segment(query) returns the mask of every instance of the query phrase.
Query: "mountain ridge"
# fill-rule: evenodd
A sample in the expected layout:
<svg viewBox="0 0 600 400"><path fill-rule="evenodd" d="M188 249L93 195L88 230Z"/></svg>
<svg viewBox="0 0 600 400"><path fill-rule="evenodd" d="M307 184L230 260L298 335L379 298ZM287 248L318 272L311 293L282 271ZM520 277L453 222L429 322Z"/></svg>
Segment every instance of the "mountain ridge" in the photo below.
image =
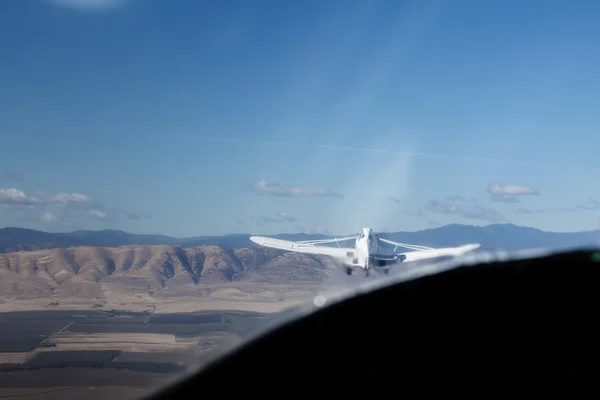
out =
<svg viewBox="0 0 600 400"><path fill-rule="evenodd" d="M307 298L306 294L325 282L334 273L343 273L325 257L281 251L262 247L242 248L230 250L215 246L202 246L187 248L171 245L127 245L118 247L104 247L84 246L26 251L0 254L0 308L12 311L33 304L35 309L81 306L85 308L112 308L132 310L132 307L155 308L170 304L181 311L181 307L191 307L195 310L208 307L240 309L258 307L280 308L289 301Z"/></svg>
<svg viewBox="0 0 600 400"><path fill-rule="evenodd" d="M573 232L556 232L544 231L536 228L506 224L494 224L483 226L451 224L439 227L416 231L381 232L380 236L394 241L435 247L452 246L473 242L478 242L485 246L499 249L514 250L531 247L551 247L595 245L600 243L600 230ZM213 245L229 249L241 248L254 245L249 239L251 234L233 234L214 236L198 236L179 238L157 234L133 234L118 230L83 230L61 233L53 233L17 227L0 228L0 253L81 246L114 247L129 245L175 245L183 247L192 247ZM319 234L311 235L303 233L282 233L268 236L290 240L303 240L332 238L336 236Z"/></svg>
<svg viewBox="0 0 600 400"><path fill-rule="evenodd" d="M6 310L72 307L134 310L139 309L189 311L208 309L243 309L269 312L293 305L327 287L343 286L354 283L333 260L328 257L290 252L261 247L251 242L248 234L177 239L159 235L136 235L118 231L78 231L74 233L59 234L16 228L5 228L0 232L0 288L0 309ZM379 233L383 237L400 242L439 247L478 242L489 248L512 250L536 247L569 247L598 246L600 242L600 231L560 233L512 225L490 225L482 227L454 224L422 231ZM282 234L273 236L291 240L325 237L325 235ZM160 244L146 244L151 241L172 241L178 243Z"/></svg>

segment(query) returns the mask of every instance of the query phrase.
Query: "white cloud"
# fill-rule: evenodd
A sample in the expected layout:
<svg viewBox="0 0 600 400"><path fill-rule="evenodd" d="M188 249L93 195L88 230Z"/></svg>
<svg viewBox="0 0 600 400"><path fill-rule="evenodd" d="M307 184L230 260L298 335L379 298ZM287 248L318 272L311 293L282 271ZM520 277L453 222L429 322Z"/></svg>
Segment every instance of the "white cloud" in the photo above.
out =
<svg viewBox="0 0 600 400"><path fill-rule="evenodd" d="M262 180L252 185L252 190L259 195L291 197L342 197L342 196L329 190L323 188L294 186L295 187L284 187L276 183L270 183Z"/></svg>
<svg viewBox="0 0 600 400"><path fill-rule="evenodd" d="M507 221L505 217L495 209L483 207L477 204L459 204L454 202L431 200L425 207L428 211L439 214L455 215L460 216L465 218L481 220L491 222L502 222Z"/></svg>
<svg viewBox="0 0 600 400"><path fill-rule="evenodd" d="M60 193L53 197L55 202L64 204L77 203L84 203L91 202L91 200L88 196L84 194L74 193L68 194L70 193Z"/></svg>
<svg viewBox="0 0 600 400"><path fill-rule="evenodd" d="M88 209L89 214L95 219L99 221L110 222L114 222L118 220L132 220L151 219L151 215L148 213L139 214L132 212L116 210L117 209L110 209L106 210L102 209Z"/></svg>
<svg viewBox="0 0 600 400"><path fill-rule="evenodd" d="M510 196L537 195L540 195L539 191L530 187L513 185L507 185L495 184L490 186L487 190L491 195Z"/></svg>
<svg viewBox="0 0 600 400"><path fill-rule="evenodd" d="M0 204L13 205L34 205L39 204L42 202L40 198L33 196L28 196L22 191L15 188L6 188L8 189L0 188Z"/></svg>
<svg viewBox="0 0 600 400"><path fill-rule="evenodd" d="M45 222L55 222L57 221L57 217L53 214L49 212L44 212L40 217L40 221Z"/></svg>
<svg viewBox="0 0 600 400"><path fill-rule="evenodd" d="M249 220L257 225L262 226L269 223L288 223L300 221L300 218L297 217L286 212L279 212L273 216L269 216L253 217ZM245 221L237 221L242 223Z"/></svg>
<svg viewBox="0 0 600 400"><path fill-rule="evenodd" d="M37 195L27 195L24 191L14 188L0 188L0 204L29 206L42 205L67 205L77 203L88 203L92 201L87 195L76 193L59 193L55 195L47 195L39 192Z"/></svg>
<svg viewBox="0 0 600 400"><path fill-rule="evenodd" d="M17 208L22 210L27 209L40 209L45 211L41 214L32 210L24 218L38 220L46 222L53 222L57 221L92 218L101 221L133 220L148 219L152 217L147 213L139 214L108 207L108 208L99 202L92 199L87 194L77 193L70 193L62 192L52 195L42 193L32 194L28 194L21 190L14 188L0 188L0 204L8 209Z"/></svg>
<svg viewBox="0 0 600 400"><path fill-rule="evenodd" d="M296 229L298 232L303 233L309 235L331 235L331 231L326 228L321 226L313 228L306 228L301 226L297 226Z"/></svg>
<svg viewBox="0 0 600 400"><path fill-rule="evenodd" d="M102 220L106 219L108 216L108 214L106 212L98 210L89 210L89 213L93 215L96 218Z"/></svg>
<svg viewBox="0 0 600 400"><path fill-rule="evenodd" d="M519 196L535 196L540 194L538 190L529 187L514 185L506 185L494 184L485 190L492 195L491 200L495 202L510 203L520 203Z"/></svg>
<svg viewBox="0 0 600 400"><path fill-rule="evenodd" d="M84 11L96 11L113 9L122 6L131 1L132 0L52 0L56 5L63 6Z"/></svg>

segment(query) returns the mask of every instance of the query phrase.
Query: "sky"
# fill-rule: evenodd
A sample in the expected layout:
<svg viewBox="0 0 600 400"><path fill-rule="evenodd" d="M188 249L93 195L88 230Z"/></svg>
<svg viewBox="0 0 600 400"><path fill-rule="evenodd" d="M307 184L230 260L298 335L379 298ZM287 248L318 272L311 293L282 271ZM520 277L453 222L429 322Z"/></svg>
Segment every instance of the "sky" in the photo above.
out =
<svg viewBox="0 0 600 400"><path fill-rule="evenodd" d="M206 0L15 0L0 2L0 225L60 232L82 229L117 229L135 233L157 233L179 237L236 233L271 234L284 232L353 233L366 226L382 231L415 231L452 223L479 225L505 222L558 232L600 229L600 133L600 74L600 1L519 0L497 1L459 0L329 0Z"/></svg>

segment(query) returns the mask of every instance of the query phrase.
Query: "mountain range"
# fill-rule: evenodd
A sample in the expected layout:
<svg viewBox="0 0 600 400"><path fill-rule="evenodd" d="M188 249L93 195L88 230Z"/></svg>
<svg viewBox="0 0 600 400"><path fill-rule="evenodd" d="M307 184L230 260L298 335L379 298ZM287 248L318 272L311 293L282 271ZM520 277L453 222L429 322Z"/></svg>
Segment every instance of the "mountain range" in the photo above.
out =
<svg viewBox="0 0 600 400"><path fill-rule="evenodd" d="M451 224L436 228L412 232L398 232L380 233L380 236L394 241L435 247L454 246L467 243L477 242L488 248L511 250L536 247L565 247L595 245L600 244L600 230L576 232L550 232L537 229L509 224L493 224L485 226L476 226L456 224ZM114 247L129 245L174 245L186 248L201 246L217 246L230 250L244 247L253 246L248 234L234 234L219 236L203 236L179 238L155 234L132 234L117 230L100 230L96 231L82 230L66 233L52 233L22 228L9 227L0 229L0 253L81 246ZM280 239L295 240L325 239L333 236L293 233L272 235Z"/></svg>
<svg viewBox="0 0 600 400"><path fill-rule="evenodd" d="M158 235L138 235L112 230L53 233L17 228L0 228L0 309L7 310L58 307L97 307L126 309L168 307L175 311L232 308L259 311L280 309L313 295L326 286L347 285L352 279L326 257L280 251L255 245L243 234L209 237L176 238ZM478 242L485 248L513 250L536 247L572 247L595 246L600 242L600 231L566 233L546 232L536 229L505 224L474 226L454 224L424 231L379 233L394 241L438 247ZM282 234L275 237L291 240L327 237L323 235Z"/></svg>

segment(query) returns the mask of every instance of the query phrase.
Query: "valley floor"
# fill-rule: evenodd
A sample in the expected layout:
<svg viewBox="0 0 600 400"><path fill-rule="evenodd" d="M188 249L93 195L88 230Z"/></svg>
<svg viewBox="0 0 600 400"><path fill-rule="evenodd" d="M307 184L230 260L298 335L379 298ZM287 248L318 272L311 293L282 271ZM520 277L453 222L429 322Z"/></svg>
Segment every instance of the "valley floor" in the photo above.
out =
<svg viewBox="0 0 600 400"><path fill-rule="evenodd" d="M43 399L85 398L90 400L114 398L138 398L179 378L244 341L251 335L274 322L278 314L264 314L253 312L225 310L188 313L124 312L91 310L46 310L0 313L0 399L22 398Z"/></svg>
<svg viewBox="0 0 600 400"><path fill-rule="evenodd" d="M349 286L345 281L335 282L325 281L319 283L309 282L305 283L299 282L288 284L241 282L235 282L196 288L181 292L171 293L161 291L153 294L147 292L106 291L102 297L93 298L81 296L42 297L29 299L5 298L0 300L0 312L44 310L118 310L134 312L174 313L185 312L192 312L210 310L236 310L260 312L267 313L278 312L287 308L303 304L312 303L312 299L317 295L331 291L343 290ZM358 283L363 280L355 279Z"/></svg>

